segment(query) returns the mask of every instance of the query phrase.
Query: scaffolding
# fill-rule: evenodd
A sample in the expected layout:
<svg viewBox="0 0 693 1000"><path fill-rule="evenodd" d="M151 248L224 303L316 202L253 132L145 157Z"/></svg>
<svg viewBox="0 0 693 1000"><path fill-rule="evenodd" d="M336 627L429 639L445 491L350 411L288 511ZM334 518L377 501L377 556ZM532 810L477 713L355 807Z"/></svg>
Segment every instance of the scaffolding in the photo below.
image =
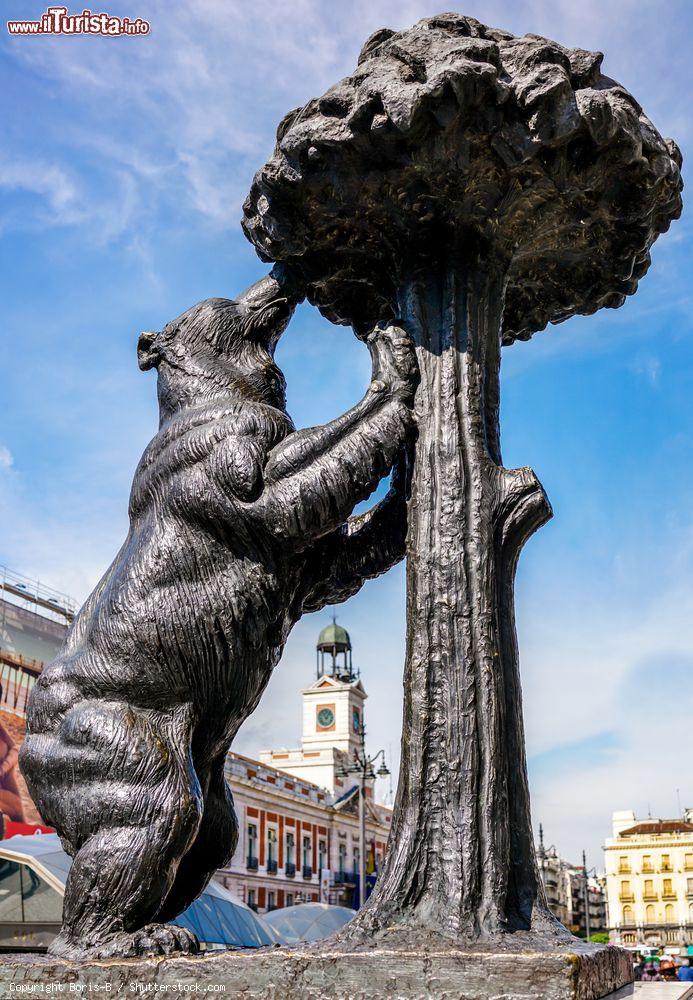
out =
<svg viewBox="0 0 693 1000"><path fill-rule="evenodd" d="M74 618L77 610L77 603L69 596L38 581L14 572L5 567L0 565L0 588L12 598L11 603L16 603L27 608L40 607L44 612L48 610L51 620L56 620L69 625Z"/></svg>
<svg viewBox="0 0 693 1000"><path fill-rule="evenodd" d="M67 595L40 582L0 566L0 709L24 718L29 694L47 659L27 655L27 650L16 649L17 641L9 641L14 628L15 637L22 629L45 642L47 648L56 650L60 646L77 611L77 603Z"/></svg>

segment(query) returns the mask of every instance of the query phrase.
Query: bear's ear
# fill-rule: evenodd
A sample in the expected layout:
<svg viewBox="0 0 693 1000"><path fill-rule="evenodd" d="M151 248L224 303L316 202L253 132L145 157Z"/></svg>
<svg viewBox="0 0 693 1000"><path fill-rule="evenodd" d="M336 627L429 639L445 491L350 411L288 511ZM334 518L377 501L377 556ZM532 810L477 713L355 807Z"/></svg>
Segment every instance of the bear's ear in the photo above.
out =
<svg viewBox="0 0 693 1000"><path fill-rule="evenodd" d="M158 332L145 331L140 334L138 341L137 354L139 368L143 371L147 371L156 365L160 359L160 352L157 345Z"/></svg>

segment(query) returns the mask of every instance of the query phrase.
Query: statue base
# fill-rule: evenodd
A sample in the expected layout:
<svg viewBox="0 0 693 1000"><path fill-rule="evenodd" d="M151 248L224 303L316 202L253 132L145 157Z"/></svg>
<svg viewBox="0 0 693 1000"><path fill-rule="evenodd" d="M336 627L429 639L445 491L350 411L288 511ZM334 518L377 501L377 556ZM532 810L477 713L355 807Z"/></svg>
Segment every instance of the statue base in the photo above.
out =
<svg viewBox="0 0 693 1000"><path fill-rule="evenodd" d="M327 1000L380 1000L386 998L442 998L460 1000L599 1000L633 981L632 962L628 953L618 948L588 945L575 941L550 950L497 950L483 946L472 949L433 948L404 950L379 947L353 952L319 943L302 949L279 948L212 953L203 956L68 962L43 955L5 955L0 958L0 996L36 995L37 987L45 994L50 983L53 996L102 992L110 995L188 994L201 991L261 1000Z"/></svg>

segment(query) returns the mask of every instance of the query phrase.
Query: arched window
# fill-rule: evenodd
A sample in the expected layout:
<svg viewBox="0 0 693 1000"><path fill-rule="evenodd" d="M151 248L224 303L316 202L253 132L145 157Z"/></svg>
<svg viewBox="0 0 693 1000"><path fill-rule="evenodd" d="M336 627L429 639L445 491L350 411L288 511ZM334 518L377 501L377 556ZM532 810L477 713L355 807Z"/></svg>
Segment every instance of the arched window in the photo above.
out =
<svg viewBox="0 0 693 1000"><path fill-rule="evenodd" d="M655 906L651 904L646 907L646 924L653 924L656 922L655 911Z"/></svg>
<svg viewBox="0 0 693 1000"><path fill-rule="evenodd" d="M674 904L667 904L665 907L665 924L673 924L677 921L675 921Z"/></svg>
<svg viewBox="0 0 693 1000"><path fill-rule="evenodd" d="M623 924L627 926L633 925L634 921L633 918L633 911L632 907L628 906L623 906Z"/></svg>

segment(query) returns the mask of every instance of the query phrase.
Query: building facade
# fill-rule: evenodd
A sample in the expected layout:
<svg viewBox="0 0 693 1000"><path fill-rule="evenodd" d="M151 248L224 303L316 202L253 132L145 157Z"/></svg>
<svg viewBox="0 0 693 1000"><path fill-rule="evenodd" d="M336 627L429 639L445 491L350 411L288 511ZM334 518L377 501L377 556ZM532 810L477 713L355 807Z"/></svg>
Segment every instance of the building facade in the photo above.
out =
<svg viewBox="0 0 693 1000"><path fill-rule="evenodd" d="M239 820L239 840L232 862L216 876L243 901L262 912L306 901L321 901L349 906L358 905L358 875L361 849L358 814L358 786L343 772L360 744L367 694L351 663L351 642L348 633L334 622L321 632L318 642L318 666L315 681L302 690L302 734L300 748L265 750L255 760L230 752L225 769ZM384 859L391 821L391 809L374 801L374 777L366 781L366 869L373 880Z"/></svg>
<svg viewBox="0 0 693 1000"><path fill-rule="evenodd" d="M24 737L27 699L45 663L51 660L59 650L76 611L76 604L68 596L0 566L0 761L5 761L8 756L14 760ZM18 768L13 766L0 781L0 823L4 835L31 830L20 830L21 824L40 825L40 818Z"/></svg>
<svg viewBox="0 0 693 1000"><path fill-rule="evenodd" d="M337 798L326 789L259 761L230 752L226 765L226 776L232 791L239 824L239 838L235 854L229 865L217 873L217 879L241 900L260 912L308 901L320 901L348 906L358 905L357 893L360 847L356 788ZM390 824L390 809L368 802L366 827L367 871L377 874L385 853Z"/></svg>
<svg viewBox="0 0 693 1000"><path fill-rule="evenodd" d="M606 894L603 877L586 874L585 865L577 866L561 858L555 846L545 847L542 826L537 850L537 861L549 907L558 920L572 933L584 937L598 933L604 933L607 928Z"/></svg>
<svg viewBox="0 0 693 1000"><path fill-rule="evenodd" d="M665 947L683 952L693 943L693 810L688 809L682 819L663 820L657 819L637 820L633 811L614 812L612 836L604 846L607 888L609 929L612 942L630 947Z"/></svg>

